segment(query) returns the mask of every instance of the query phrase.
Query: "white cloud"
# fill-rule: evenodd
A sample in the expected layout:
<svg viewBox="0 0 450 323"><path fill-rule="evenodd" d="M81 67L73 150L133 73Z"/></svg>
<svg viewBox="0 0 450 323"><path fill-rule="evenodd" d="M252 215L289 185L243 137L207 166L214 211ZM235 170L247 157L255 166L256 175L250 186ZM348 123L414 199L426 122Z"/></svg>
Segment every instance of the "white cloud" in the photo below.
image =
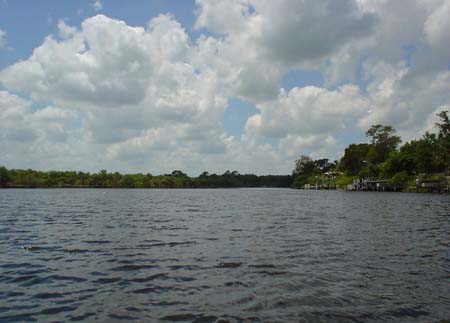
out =
<svg viewBox="0 0 450 323"><path fill-rule="evenodd" d="M424 28L425 36L435 54L444 58L448 60L450 56L450 47L448 44L450 40L450 1L443 1L441 5L439 6L429 15L424 24Z"/></svg>
<svg viewBox="0 0 450 323"><path fill-rule="evenodd" d="M352 0L338 1L327 0L317 1L298 1L284 0L280 1L260 0L219 0L211 1L197 0L199 14L196 24L197 28L202 27L228 35L230 43L234 41L245 41L246 50L243 55L252 55L256 58L264 59L290 66L294 64L310 62L319 62L345 44L369 35L375 23L375 18L373 14L361 11L359 6Z"/></svg>
<svg viewBox="0 0 450 323"><path fill-rule="evenodd" d="M334 136L353 130L360 119L366 115L371 109L371 101L360 94L358 87L351 85L346 85L332 91L312 86L301 88L294 88L288 93L282 91L277 99L257 106L261 112L249 118L246 125L246 135L250 138L278 138L279 144L274 148L281 159L294 160L300 154L310 154L314 157L321 158L325 157L338 158L341 151L344 147L344 143L338 143Z"/></svg>
<svg viewBox="0 0 450 323"><path fill-rule="evenodd" d="M20 62L4 70L1 75L3 83L12 90L27 91L37 100L73 101L88 103L94 105L113 106L122 105L128 103L137 103L143 99L152 74L152 58L148 53L153 49L150 42L145 40L149 37L143 28L128 27L124 22L111 19L104 16L97 16L83 21L82 30L71 38L59 42L50 36L46 38L43 44L34 50L33 55L26 61Z"/></svg>
<svg viewBox="0 0 450 323"><path fill-rule="evenodd" d="M0 161L12 166L39 167L42 159L49 165L59 165L64 168L94 170L105 167L111 170L165 172L178 168L195 175L204 170L219 172L229 169L261 173L290 172L293 160L305 152L315 157L337 158L353 136L363 137L364 131L374 123L392 124L407 139L419 136L432 122L432 117L439 109L450 104L450 73L448 69L450 46L448 29L449 0L424 1L346 0L342 1L252 0L197 0L195 29L202 34L194 41L172 15L158 15L145 26L130 26L126 22L100 15L85 19L79 28L68 26L62 19L58 23L58 37L48 36L29 58L9 66L0 72L0 83L7 91L0 91L0 149L8 152ZM228 100L237 97L254 103L259 112L249 118L242 138L234 138L226 133L222 123ZM305 68L319 71L325 78L325 86L295 87L288 91L281 87L281 78L290 71ZM11 93L21 93L30 99L24 99Z"/></svg>
<svg viewBox="0 0 450 323"><path fill-rule="evenodd" d="M0 29L0 49L4 47L5 47L6 43L6 33L5 31Z"/></svg>
<svg viewBox="0 0 450 323"><path fill-rule="evenodd" d="M92 4L91 5L95 12L97 12L103 9L103 5L101 1L99 0L93 0Z"/></svg>
<svg viewBox="0 0 450 323"><path fill-rule="evenodd" d="M339 144L333 136L325 134L318 134L302 136L290 134L280 140L280 146L279 148L280 152L285 152L285 158L291 160L299 157L298 152L309 155L313 158L332 158L339 155L342 151L342 144Z"/></svg>
<svg viewBox="0 0 450 323"><path fill-rule="evenodd" d="M72 111L81 116L78 140L84 141L87 146L97 145L97 157L100 161L105 157L126 161L146 154L147 158L152 149L168 151L180 146L201 154L216 154L225 152L226 133L219 125L228 101L217 92L217 76L196 69L188 62L191 50L188 36L180 25L169 16L163 15L153 18L146 28L129 26L122 22L99 15L83 21L80 32L71 28L67 35L65 23L60 23L60 31L65 35L58 41L49 35L28 60L17 63L3 70L0 75L1 83L10 90L28 93L33 100L51 102L67 111ZM54 111L49 110L35 113L34 119L47 122Z"/></svg>
<svg viewBox="0 0 450 323"><path fill-rule="evenodd" d="M70 128L70 123L78 117L73 112L51 106L46 107L36 110L31 109L31 102L23 99L6 91L0 91L0 120L2 120L2 126L0 129L0 148L5 154L2 161L6 162L10 160L15 163L21 163L21 159L27 160L34 159L44 161L47 157L40 148L62 145L67 142L73 131Z"/></svg>
<svg viewBox="0 0 450 323"><path fill-rule="evenodd" d="M280 79L289 69L299 67L318 67L325 63L331 54L353 42L370 36L376 21L374 14L365 12L352 0L338 1L325 0L319 1L298 1L286 0L280 1L258 0L221 0L209 1L197 0L198 19L195 24L196 28L205 28L223 35L223 39L217 42L209 41L201 44L214 47L216 55L214 65L227 66L228 76L237 95L249 100L262 101L273 98L278 94Z"/></svg>
<svg viewBox="0 0 450 323"><path fill-rule="evenodd" d="M61 38L66 39L71 37L76 34L77 30L75 27L68 26L64 21L65 20L60 19L59 21L58 19L58 26L57 24L59 35Z"/></svg>
<svg viewBox="0 0 450 323"><path fill-rule="evenodd" d="M216 33L225 34L231 32L239 32L240 28L245 28L246 18L250 16L250 0L235 0L231 1L215 0L210 1L204 0L197 0L196 3L198 7L197 12L198 16L195 25L197 29L203 28Z"/></svg>
<svg viewBox="0 0 450 323"><path fill-rule="evenodd" d="M362 117L366 115L370 109L370 101L359 93L359 88L351 85L346 85L336 90L332 91L317 87L312 86L301 88L294 88L288 93L282 92L276 101L258 105L262 113L252 116L248 121L246 127L248 133L269 137L274 137L283 138L289 135L294 135L306 136L316 134L325 134L330 135L334 132L351 127Z"/></svg>

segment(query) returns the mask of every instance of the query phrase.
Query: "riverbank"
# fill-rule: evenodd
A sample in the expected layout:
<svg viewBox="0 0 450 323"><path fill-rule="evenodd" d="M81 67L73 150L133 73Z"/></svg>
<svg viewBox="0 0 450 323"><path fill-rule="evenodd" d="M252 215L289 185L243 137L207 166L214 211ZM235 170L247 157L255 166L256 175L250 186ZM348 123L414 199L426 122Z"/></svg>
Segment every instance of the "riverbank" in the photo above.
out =
<svg viewBox="0 0 450 323"><path fill-rule="evenodd" d="M448 193L450 189L450 177L440 173L430 174L421 174L417 176L406 176L382 179L368 177L362 178L355 176L347 176L341 172L327 172L323 174L310 176L306 178L295 177L288 175L268 175L240 174L236 171L227 171L220 175L204 172L197 177L191 177L179 170L176 170L169 174L159 175L154 176L148 173L124 174L103 170L97 173L69 171L44 171L16 169L9 170L4 167L0 167L0 188L20 189L29 188L47 188L76 189L99 188L104 189L123 188L150 189L155 188L170 189L235 188L268 188L272 187L285 188L327 190L338 189L350 191L378 191L427 192Z"/></svg>
<svg viewBox="0 0 450 323"><path fill-rule="evenodd" d="M240 174L236 171L227 171L221 175L204 172L197 177L191 177L179 170L175 170L169 174L160 175L144 174L140 173L132 174L122 174L118 172L110 172L103 170L97 173L70 171L45 171L14 169L9 170L4 167L0 167L0 187L7 188L226 188L249 187L291 187L292 183L292 176L288 175L268 175Z"/></svg>

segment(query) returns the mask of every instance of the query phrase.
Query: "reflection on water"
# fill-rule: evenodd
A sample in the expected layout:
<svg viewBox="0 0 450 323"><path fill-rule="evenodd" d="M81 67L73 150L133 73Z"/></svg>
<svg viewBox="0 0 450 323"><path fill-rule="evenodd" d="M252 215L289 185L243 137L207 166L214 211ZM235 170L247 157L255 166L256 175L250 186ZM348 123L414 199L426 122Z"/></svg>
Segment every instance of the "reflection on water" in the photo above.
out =
<svg viewBox="0 0 450 323"><path fill-rule="evenodd" d="M0 322L49 321L121 321L214 322L359 322L375 321L402 322L429 322L450 318L450 197L437 195L382 193L355 193L332 191L301 191L284 189L149 190L0 190Z"/></svg>

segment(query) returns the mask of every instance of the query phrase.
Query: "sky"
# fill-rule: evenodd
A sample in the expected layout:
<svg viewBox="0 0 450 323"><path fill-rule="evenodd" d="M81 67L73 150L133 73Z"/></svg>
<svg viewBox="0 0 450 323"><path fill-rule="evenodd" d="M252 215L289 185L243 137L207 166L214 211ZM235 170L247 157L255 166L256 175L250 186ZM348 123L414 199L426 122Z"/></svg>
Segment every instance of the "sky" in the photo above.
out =
<svg viewBox="0 0 450 323"><path fill-rule="evenodd" d="M365 133L374 123L394 126L404 142L421 136L432 129L438 112L450 109L450 0L194 0L132 0L38 1L0 0L0 164L9 168L30 168L44 170L62 170L140 172L160 174L180 169L194 177L204 171L221 174L227 170L260 174L290 174L296 159L303 155L319 158L339 159L350 143L368 142Z"/></svg>

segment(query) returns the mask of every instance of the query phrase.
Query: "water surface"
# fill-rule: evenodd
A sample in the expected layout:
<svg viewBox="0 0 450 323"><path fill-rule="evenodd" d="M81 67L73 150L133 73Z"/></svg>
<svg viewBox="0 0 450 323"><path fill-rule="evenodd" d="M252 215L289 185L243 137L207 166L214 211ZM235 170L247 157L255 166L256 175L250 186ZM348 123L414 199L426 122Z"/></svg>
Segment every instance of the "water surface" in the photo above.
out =
<svg viewBox="0 0 450 323"><path fill-rule="evenodd" d="M304 191L284 189L146 190L101 190L87 189L37 190L0 190L0 322L57 321L222 322L432 322L450 318L450 196L441 195L324 191Z"/></svg>

